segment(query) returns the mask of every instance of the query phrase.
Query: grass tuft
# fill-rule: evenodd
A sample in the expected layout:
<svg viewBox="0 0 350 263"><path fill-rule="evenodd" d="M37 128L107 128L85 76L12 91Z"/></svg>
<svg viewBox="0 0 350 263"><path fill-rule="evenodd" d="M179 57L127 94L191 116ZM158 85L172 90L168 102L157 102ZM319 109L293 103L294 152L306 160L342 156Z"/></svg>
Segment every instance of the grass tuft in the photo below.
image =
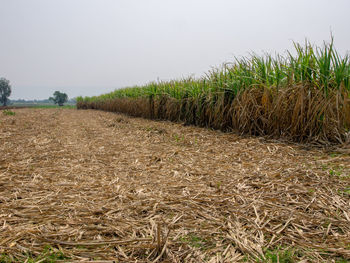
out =
<svg viewBox="0 0 350 263"><path fill-rule="evenodd" d="M33 263L37 262L46 263L54 263L58 261L63 261L69 259L69 257L65 256L62 252L57 249L47 246L40 255L34 255L30 253L22 254L24 255L19 255L15 257L11 255L4 254L0 255L0 263L17 263L22 262Z"/></svg>
<svg viewBox="0 0 350 263"><path fill-rule="evenodd" d="M10 110L3 110L3 114L7 116L12 116L16 115L16 113Z"/></svg>

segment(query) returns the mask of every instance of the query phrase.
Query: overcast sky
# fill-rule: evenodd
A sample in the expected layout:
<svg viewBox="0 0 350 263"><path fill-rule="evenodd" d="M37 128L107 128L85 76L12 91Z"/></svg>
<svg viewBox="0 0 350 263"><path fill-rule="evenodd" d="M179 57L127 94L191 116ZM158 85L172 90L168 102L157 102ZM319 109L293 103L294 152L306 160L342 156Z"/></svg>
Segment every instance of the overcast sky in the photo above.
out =
<svg viewBox="0 0 350 263"><path fill-rule="evenodd" d="M331 30L335 37L335 45L340 53L344 54L350 50L350 24L349 20L350 0L0 0L0 76L10 80L13 90L11 98L38 99L48 98L56 90L66 92L69 97L97 95L122 87L143 84L157 79L164 80L184 77L192 75L199 77L211 68L233 60L234 56L246 55L253 51L260 53L264 51L282 53L287 49L292 49L292 41L303 42L307 38L314 44L321 45L324 40L329 41Z"/></svg>

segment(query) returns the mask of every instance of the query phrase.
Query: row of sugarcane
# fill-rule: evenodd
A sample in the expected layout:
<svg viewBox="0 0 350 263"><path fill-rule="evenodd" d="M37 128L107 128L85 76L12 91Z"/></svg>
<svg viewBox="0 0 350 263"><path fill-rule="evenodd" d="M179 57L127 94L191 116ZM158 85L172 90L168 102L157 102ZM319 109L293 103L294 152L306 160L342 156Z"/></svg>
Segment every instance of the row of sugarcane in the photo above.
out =
<svg viewBox="0 0 350 263"><path fill-rule="evenodd" d="M252 54L248 57L235 58L234 62L211 70L204 76L198 79L190 78L179 80L152 82L143 86L138 86L121 89L100 96L92 97L78 98L77 103L78 109L98 109L126 113L134 116L183 122L187 124L209 127L226 131L235 131L248 134L287 138L298 142L318 142L323 144L336 143L346 143L349 138L350 120L350 59L348 54L342 56L334 49L333 38L330 43L326 43L321 47L316 47L307 42L303 45L294 42L295 52L287 52L286 56L266 54L262 55Z"/></svg>

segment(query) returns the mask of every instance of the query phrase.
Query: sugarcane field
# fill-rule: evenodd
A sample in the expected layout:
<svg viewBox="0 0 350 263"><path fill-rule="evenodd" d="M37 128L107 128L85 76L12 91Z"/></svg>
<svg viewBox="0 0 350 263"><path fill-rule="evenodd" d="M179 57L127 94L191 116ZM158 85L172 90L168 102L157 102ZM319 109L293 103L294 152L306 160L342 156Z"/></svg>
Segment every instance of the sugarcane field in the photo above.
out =
<svg viewBox="0 0 350 263"><path fill-rule="evenodd" d="M87 0L0 0L0 263L314 263L350 263L350 67L349 0L264 0Z"/></svg>

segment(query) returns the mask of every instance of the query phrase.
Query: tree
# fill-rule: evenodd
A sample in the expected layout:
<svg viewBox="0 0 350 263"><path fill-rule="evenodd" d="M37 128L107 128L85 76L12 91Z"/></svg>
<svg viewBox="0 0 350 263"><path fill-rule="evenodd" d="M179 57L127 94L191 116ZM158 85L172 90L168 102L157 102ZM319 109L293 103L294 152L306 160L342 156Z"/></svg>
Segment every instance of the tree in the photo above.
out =
<svg viewBox="0 0 350 263"><path fill-rule="evenodd" d="M51 96L49 99L50 101L51 99L54 103L60 105L58 106L63 106L64 103L68 101L68 95L66 93L62 93L58 91L55 91L52 98Z"/></svg>
<svg viewBox="0 0 350 263"><path fill-rule="evenodd" d="M8 98L11 94L11 88L9 80L8 80L4 78L0 78L0 103L2 103L4 107L5 106L6 106L8 102Z"/></svg>

